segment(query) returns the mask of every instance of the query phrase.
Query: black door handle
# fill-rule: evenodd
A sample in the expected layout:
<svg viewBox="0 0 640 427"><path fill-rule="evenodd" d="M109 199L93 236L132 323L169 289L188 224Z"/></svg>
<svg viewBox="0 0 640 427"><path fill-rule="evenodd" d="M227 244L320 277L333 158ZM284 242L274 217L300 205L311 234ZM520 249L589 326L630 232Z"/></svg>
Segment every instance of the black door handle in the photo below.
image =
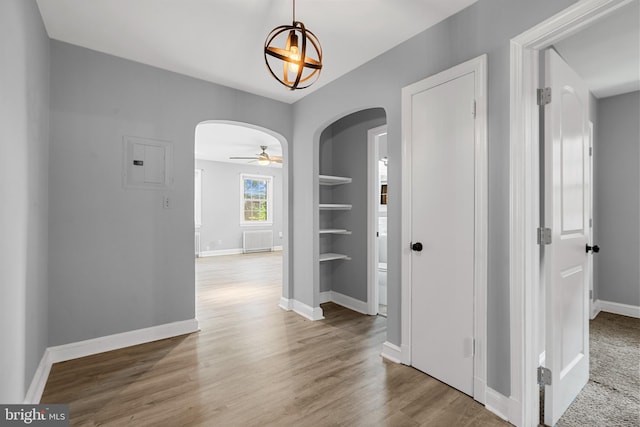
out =
<svg viewBox="0 0 640 427"><path fill-rule="evenodd" d="M589 253L591 250L593 253L597 253L601 250L600 249L598 245L591 246L588 244L586 244L586 253Z"/></svg>
<svg viewBox="0 0 640 427"><path fill-rule="evenodd" d="M411 245L411 249L414 251L418 252L422 251L423 247L422 243L420 242L416 242Z"/></svg>

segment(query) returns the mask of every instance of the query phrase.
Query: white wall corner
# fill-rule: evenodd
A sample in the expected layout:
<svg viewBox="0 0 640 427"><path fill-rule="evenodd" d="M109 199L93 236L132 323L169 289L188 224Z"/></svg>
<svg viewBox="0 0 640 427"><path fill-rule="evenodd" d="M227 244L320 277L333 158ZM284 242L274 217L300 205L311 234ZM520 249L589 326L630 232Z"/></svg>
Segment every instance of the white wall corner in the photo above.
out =
<svg viewBox="0 0 640 427"><path fill-rule="evenodd" d="M402 351L400 347L387 341L387 342L383 343L382 351L381 356L386 359L392 362L397 363L401 363L402 357Z"/></svg>
<svg viewBox="0 0 640 427"><path fill-rule="evenodd" d="M331 290L331 301L337 304L354 311L364 314L368 314L368 306L367 302L364 302L343 294Z"/></svg>
<svg viewBox="0 0 640 427"><path fill-rule="evenodd" d="M24 400L24 404L31 405L39 404L52 366L51 352L46 348L32 379L31 383Z"/></svg>
<svg viewBox="0 0 640 427"><path fill-rule="evenodd" d="M315 321L324 319L323 312L322 308L318 306L319 307L312 307L301 302L293 299L293 304L292 308L294 312L310 320Z"/></svg>
<svg viewBox="0 0 640 427"><path fill-rule="evenodd" d="M196 318L192 319L165 324L87 340L48 348L51 356L51 362L56 363L132 346L165 339L187 334L199 331L198 322Z"/></svg>
<svg viewBox="0 0 640 427"><path fill-rule="evenodd" d="M636 306L624 304L613 302L598 300L599 310L605 312L621 315L637 318L640 318L640 306Z"/></svg>
<svg viewBox="0 0 640 427"><path fill-rule="evenodd" d="M332 292L330 291L323 291L325 292L320 292L319 297L319 304L327 303L332 301Z"/></svg>

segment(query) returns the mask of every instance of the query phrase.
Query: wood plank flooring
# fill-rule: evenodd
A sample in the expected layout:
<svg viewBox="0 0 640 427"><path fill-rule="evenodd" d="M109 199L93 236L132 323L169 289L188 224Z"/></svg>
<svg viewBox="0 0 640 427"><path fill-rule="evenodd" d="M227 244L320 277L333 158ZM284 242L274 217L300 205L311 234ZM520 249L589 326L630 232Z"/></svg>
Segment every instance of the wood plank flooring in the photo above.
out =
<svg viewBox="0 0 640 427"><path fill-rule="evenodd" d="M384 361L379 355L385 338L386 318L362 315L331 303L323 305L326 320L313 322L278 307L281 283L281 255L273 253L204 258L197 261L197 314L201 332L55 364L53 367L42 398L42 403L68 403L73 426L386 426L503 426L508 424L465 395L412 368Z"/></svg>

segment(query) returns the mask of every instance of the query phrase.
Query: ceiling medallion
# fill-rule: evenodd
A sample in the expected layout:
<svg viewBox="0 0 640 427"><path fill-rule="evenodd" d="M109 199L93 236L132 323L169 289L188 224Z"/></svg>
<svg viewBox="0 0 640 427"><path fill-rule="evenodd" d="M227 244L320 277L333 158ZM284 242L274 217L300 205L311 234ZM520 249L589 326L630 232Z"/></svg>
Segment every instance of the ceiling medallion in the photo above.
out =
<svg viewBox="0 0 640 427"><path fill-rule="evenodd" d="M292 90L308 88L319 78L322 67L322 50L318 39L311 31L307 30L303 23L295 20L295 0L293 0L293 24L278 26L271 31L265 40L264 55L267 67L272 76L282 84ZM276 72L280 66L282 69L280 73ZM282 46L284 43L284 49L276 45Z"/></svg>

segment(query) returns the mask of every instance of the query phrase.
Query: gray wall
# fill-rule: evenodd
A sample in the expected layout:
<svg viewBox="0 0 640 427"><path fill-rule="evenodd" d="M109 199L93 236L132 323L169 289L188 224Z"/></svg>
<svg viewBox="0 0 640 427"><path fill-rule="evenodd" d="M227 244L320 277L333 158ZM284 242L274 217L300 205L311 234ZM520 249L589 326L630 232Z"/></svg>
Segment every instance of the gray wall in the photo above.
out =
<svg viewBox="0 0 640 427"><path fill-rule="evenodd" d="M249 123L275 131L290 141L292 106L242 92L56 41L51 41L51 119L50 192L50 232L49 345L58 345L193 318L195 314L195 286L193 248L193 184L195 127L202 121L216 119ZM125 135L171 141L174 145L174 183L169 191L124 189L122 185L122 142ZM162 209L163 194L169 195L174 205L172 209Z"/></svg>
<svg viewBox="0 0 640 427"><path fill-rule="evenodd" d="M47 345L47 269L48 212L49 132L49 43L35 0L2 0L0 4L0 194L2 201L0 213L0 403L22 403L34 373Z"/></svg>
<svg viewBox="0 0 640 427"><path fill-rule="evenodd" d="M320 203L351 203L353 208L349 211L321 212L320 217L320 228L324 227L323 221L331 220L332 227L350 230L352 235L328 235L321 238L321 252L323 244L329 243L333 252L346 254L351 257L351 261L334 261L321 264L320 291L332 290L364 302L367 302L367 215L368 177L367 173L368 139L368 130L386 123L384 109L376 108L351 114L330 125L320 142L321 161L319 173L351 177L352 183L345 185L326 187L321 187ZM326 158L326 153L331 153L331 158Z"/></svg>
<svg viewBox="0 0 640 427"><path fill-rule="evenodd" d="M293 281L295 298L309 305L318 306L319 274L314 258L317 253L317 238L313 233L319 217L312 211L318 199L318 190L311 195L308 190L315 187L318 170L318 147L320 134L327 125L352 112L372 107L384 107L387 116L389 153L389 192L393 194L388 206L389 224L388 300L389 310L387 340L400 345L400 255L403 244L400 240L401 175L401 88L462 62L486 53L488 57L489 102L488 106L489 196L488 340L488 386L508 396L510 391L509 290L509 45L510 39L575 2L575 0L481 0L461 12L394 48L294 104L294 137L296 148L293 154L293 173L297 180L294 189L294 209L298 214L294 219L294 244L296 259ZM314 278L313 287L308 285L310 276Z"/></svg>
<svg viewBox="0 0 640 427"><path fill-rule="evenodd" d="M196 167L203 170L202 181L202 208L201 251L211 251L242 248L242 232L246 230L253 230L272 229L274 234L273 246L282 246L284 240L278 236L283 230L282 168L280 168L209 161L203 160L196 160ZM240 173L273 176L273 226L240 226ZM221 244L217 243L222 240Z"/></svg>
<svg viewBox="0 0 640 427"><path fill-rule="evenodd" d="M640 133L640 92L636 92L600 99L597 105L597 121L595 125L594 170L595 193L594 234L594 242L601 247L601 252L594 256L595 280L594 288L598 299L605 301L640 306Z"/></svg>

